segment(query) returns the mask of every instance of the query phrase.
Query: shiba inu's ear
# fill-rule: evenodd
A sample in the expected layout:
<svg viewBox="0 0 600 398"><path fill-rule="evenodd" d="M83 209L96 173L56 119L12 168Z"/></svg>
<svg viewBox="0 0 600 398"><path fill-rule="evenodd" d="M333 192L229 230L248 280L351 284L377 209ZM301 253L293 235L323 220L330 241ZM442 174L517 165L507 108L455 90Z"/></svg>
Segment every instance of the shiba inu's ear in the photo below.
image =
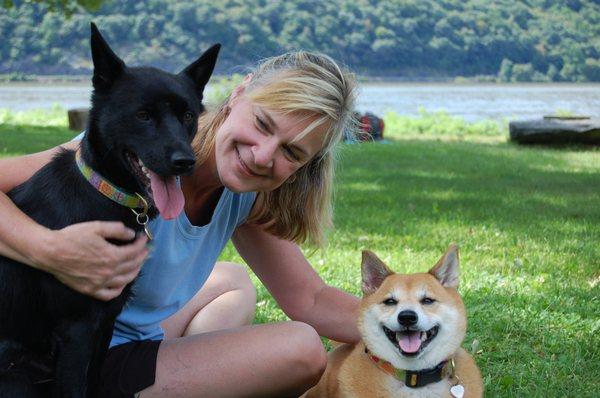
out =
<svg viewBox="0 0 600 398"><path fill-rule="evenodd" d="M459 284L459 250L456 244L451 244L445 253L433 268L429 270L429 273L433 275L445 287L458 288Z"/></svg>
<svg viewBox="0 0 600 398"><path fill-rule="evenodd" d="M95 24L92 21L91 26L91 49L93 62L94 66L93 79L92 78L94 88L98 89L110 87L119 75L123 72L126 67L124 63L112 50L103 38Z"/></svg>
<svg viewBox="0 0 600 398"><path fill-rule="evenodd" d="M374 293L381 285L387 276L394 274L386 265L383 261L378 258L373 252L366 250L362 251L362 265L361 269L362 273L362 290L364 295L368 295Z"/></svg>
<svg viewBox="0 0 600 398"><path fill-rule="evenodd" d="M191 79L195 84L199 94L201 95L214 69L220 49L221 45L217 43L204 52L197 60L192 63L179 73L179 75L185 75Z"/></svg>

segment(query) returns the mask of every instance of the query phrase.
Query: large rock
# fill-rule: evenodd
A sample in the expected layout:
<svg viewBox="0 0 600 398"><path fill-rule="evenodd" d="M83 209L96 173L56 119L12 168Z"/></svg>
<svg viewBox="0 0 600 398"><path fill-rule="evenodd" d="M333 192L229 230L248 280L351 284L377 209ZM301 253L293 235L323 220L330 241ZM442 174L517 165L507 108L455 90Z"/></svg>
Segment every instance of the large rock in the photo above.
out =
<svg viewBox="0 0 600 398"><path fill-rule="evenodd" d="M588 117L568 117L546 116L542 119L521 121L514 121L509 123L510 139L520 144L567 144L576 143L600 145L600 119Z"/></svg>

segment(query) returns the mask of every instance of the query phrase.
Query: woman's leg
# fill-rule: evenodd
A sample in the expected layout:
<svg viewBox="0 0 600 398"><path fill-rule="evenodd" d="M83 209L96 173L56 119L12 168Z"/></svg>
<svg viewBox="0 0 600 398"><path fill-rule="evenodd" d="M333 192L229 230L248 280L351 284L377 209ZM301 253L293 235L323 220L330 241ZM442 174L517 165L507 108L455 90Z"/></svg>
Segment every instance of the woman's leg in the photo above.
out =
<svg viewBox="0 0 600 398"><path fill-rule="evenodd" d="M253 319L256 297L255 290L244 267L230 263L217 263L213 272L205 284L192 300L178 312L162 323L166 339L160 346L158 354L155 384L140 393L141 398L158 397L274 397L299 396L318 381L326 365L326 355L317 332L308 325L298 322L292 322L247 326Z"/></svg>
<svg viewBox="0 0 600 398"><path fill-rule="evenodd" d="M237 327L251 324L254 316L256 301L256 291L245 268L241 265L227 262L218 262L207 280L200 290L183 308L161 323L167 340L178 337Z"/></svg>
<svg viewBox="0 0 600 398"><path fill-rule="evenodd" d="M216 397L220 398L235 397L297 397L317 383L326 367L326 354L316 331L308 325L298 322L285 322L273 324L255 325L194 335L164 341L160 346L158 353L155 384L141 393L141 398L160 397Z"/></svg>

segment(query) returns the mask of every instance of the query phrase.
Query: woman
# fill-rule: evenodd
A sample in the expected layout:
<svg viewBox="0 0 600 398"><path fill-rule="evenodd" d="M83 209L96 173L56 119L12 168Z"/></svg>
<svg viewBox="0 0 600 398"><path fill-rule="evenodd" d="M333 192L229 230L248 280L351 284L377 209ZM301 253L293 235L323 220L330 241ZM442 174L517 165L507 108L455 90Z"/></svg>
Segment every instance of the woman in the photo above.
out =
<svg viewBox="0 0 600 398"><path fill-rule="evenodd" d="M359 339L354 322L358 299L325 284L306 261L297 244L307 241L320 244L331 219L331 187L333 175L333 148L349 125L354 96L354 81L327 56L299 51L266 60L236 88L223 106L201 117L194 145L198 161L193 175L181 179L186 204L183 212L175 221L154 220L152 227L154 249L134 287L134 295L116 322L111 348L105 363L101 396L127 397L139 392L141 397L188 397L297 396L316 383L326 365L326 355L318 335L352 343ZM146 238L140 237L132 244L118 248L106 242L105 238L130 239L134 236L119 223L82 223L53 232L35 223L16 208L5 195L0 195L0 217L9 222L0 225L0 253L51 273L76 290L104 300L114 297L135 277L147 255ZM273 324L249 325L253 318L256 295L245 269L235 264L215 262L230 237L239 253L292 321ZM0 191L6 192L30 176L51 158L55 150L1 161ZM74 142L63 146L76 147Z"/></svg>

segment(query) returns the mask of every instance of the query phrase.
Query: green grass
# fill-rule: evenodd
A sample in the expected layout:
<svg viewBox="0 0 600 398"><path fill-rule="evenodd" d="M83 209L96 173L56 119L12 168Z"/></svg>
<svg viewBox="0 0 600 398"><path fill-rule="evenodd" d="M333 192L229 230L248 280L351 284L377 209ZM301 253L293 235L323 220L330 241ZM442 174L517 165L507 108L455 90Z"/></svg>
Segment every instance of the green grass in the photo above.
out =
<svg viewBox="0 0 600 398"><path fill-rule="evenodd" d="M359 295L360 277L360 250L368 248L376 252L395 270L405 272L424 271L434 264L451 241L460 244L462 272L460 289L469 313L469 326L464 345L468 350L474 340L479 340L477 360L485 380L487 397L594 397L600 389L600 150L590 148L551 149L520 147L507 143L500 133L480 134L451 131L444 133L394 130L388 123L386 136L397 139L386 144L374 143L345 145L340 152L340 164L336 186L336 229L330 234L328 247L322 251L305 250L309 259L327 282ZM63 126L42 126L22 120L17 124L0 124L0 155L26 153L62 142L74 135ZM286 319L268 293L255 279L260 293L255 323ZM240 261L232 247L228 246L222 258Z"/></svg>
<svg viewBox="0 0 600 398"><path fill-rule="evenodd" d="M388 111L384 116L385 128L385 137L394 139L405 138L412 136L442 136L449 137L482 136L486 137L507 135L508 131L508 122L499 123L492 120L487 120L472 122L467 122L463 118L450 115L444 111L434 112L428 112L423 108L419 108L419 117L401 115L397 113Z"/></svg>
<svg viewBox="0 0 600 398"><path fill-rule="evenodd" d="M77 133L69 130L66 127L68 123L67 111L57 106L56 106L50 110L36 110L25 112L15 112L5 109L0 109L0 156L10 156L19 155L41 151L72 139Z"/></svg>

